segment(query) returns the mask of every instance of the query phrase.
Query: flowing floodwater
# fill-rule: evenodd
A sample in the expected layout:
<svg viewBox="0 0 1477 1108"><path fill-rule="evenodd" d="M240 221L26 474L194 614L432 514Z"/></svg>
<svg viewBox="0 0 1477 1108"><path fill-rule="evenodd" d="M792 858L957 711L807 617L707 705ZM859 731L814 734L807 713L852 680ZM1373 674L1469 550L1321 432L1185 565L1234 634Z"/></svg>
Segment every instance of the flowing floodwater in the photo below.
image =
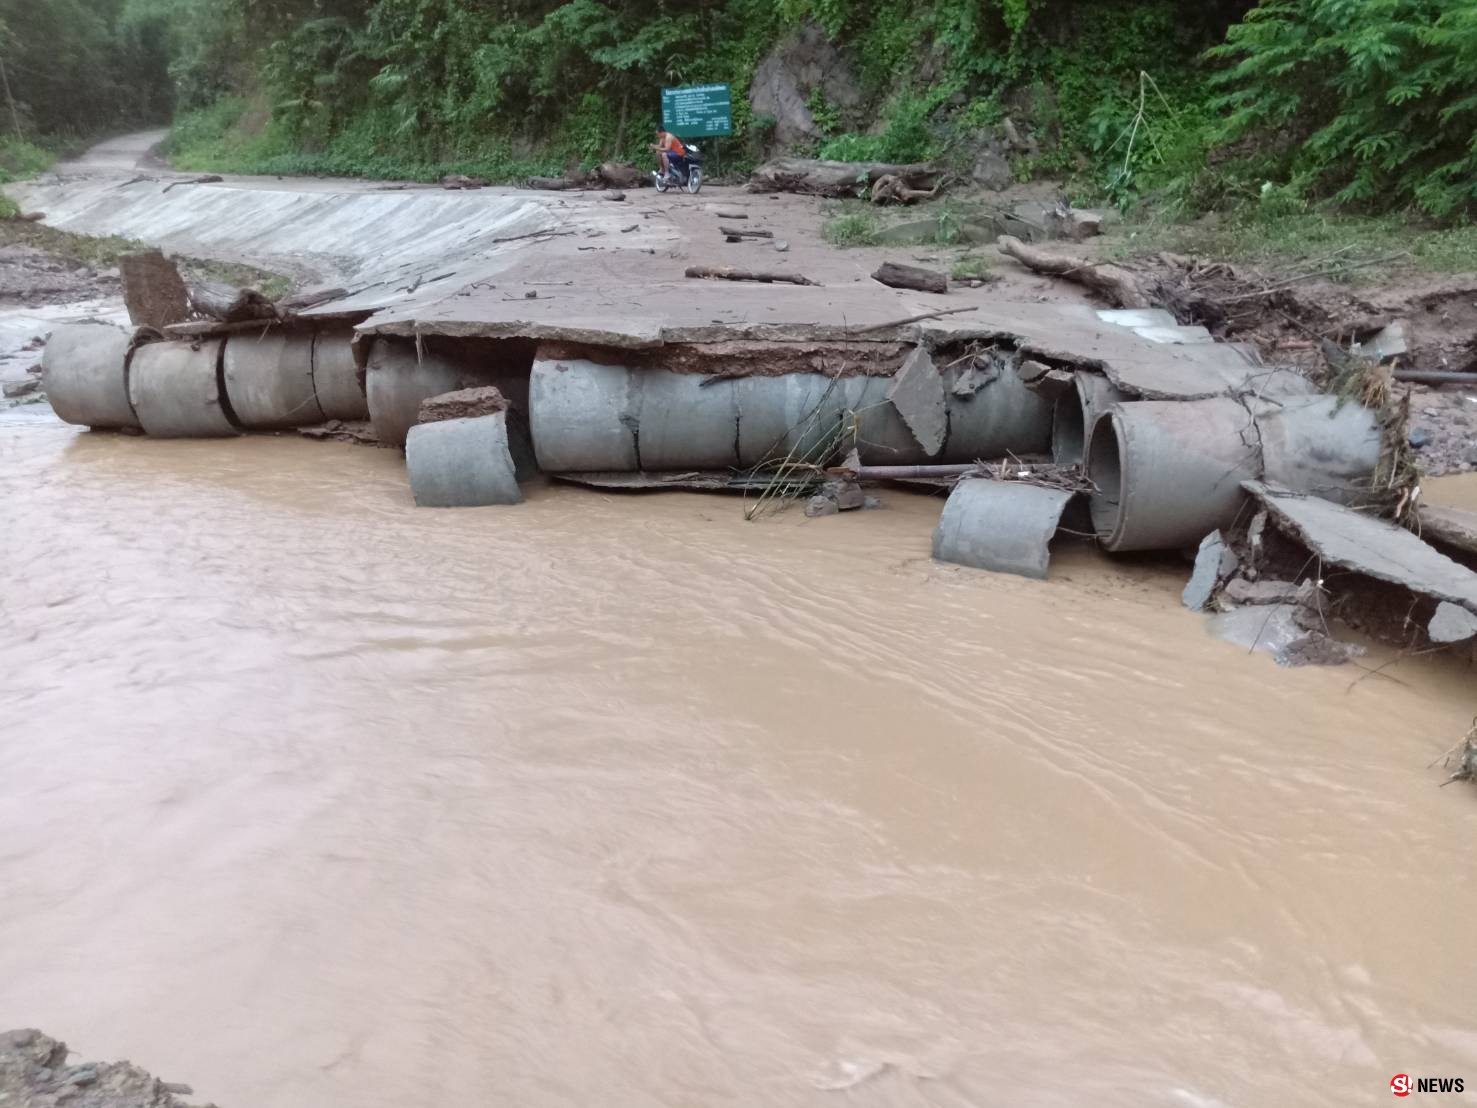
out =
<svg viewBox="0 0 1477 1108"><path fill-rule="evenodd" d="M795 512L749 525L733 499L678 494L635 498L551 486L517 509L416 511L397 453L268 437L196 444L87 434L21 411L0 422L0 710L0 1026L40 1026L91 1058L127 1057L230 1108L406 1108L421 1105L1344 1105L1385 1100L1392 1073L1477 1076L1471 855L1477 798L1426 765L1466 730L1475 709L1468 670L1409 660L1361 681L1359 668L1286 670L1213 639L1177 603L1181 570L1063 551L1047 584L939 566L927 557L939 502L892 491L885 510L810 522Z"/></svg>

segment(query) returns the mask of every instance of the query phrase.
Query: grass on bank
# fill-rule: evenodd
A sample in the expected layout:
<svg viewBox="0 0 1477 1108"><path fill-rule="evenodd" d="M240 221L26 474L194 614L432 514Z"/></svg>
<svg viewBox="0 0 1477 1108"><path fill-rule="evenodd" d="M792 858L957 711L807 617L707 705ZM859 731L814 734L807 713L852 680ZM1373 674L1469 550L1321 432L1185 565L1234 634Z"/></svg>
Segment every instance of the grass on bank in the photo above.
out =
<svg viewBox="0 0 1477 1108"><path fill-rule="evenodd" d="M1213 213L1183 224L1149 217L1131 218L1105 243L1105 253L1117 261L1155 252L1169 252L1270 268L1283 268L1317 258L1334 267L1346 258L1351 266L1368 260L1391 259L1380 264L1349 269L1332 277L1357 286L1378 283L1393 269L1441 274L1477 273L1477 225L1437 228L1398 216L1356 216L1317 211L1266 212L1252 207L1225 213Z"/></svg>
<svg viewBox="0 0 1477 1108"><path fill-rule="evenodd" d="M43 224L11 219L0 219L0 247L19 246L41 251L71 267L105 270L117 267L123 255L149 249L145 244L120 236L93 236L63 231ZM182 256L175 256L186 281L216 281L239 287L254 287L270 299L278 299L292 292L295 284L290 277L248 265Z"/></svg>

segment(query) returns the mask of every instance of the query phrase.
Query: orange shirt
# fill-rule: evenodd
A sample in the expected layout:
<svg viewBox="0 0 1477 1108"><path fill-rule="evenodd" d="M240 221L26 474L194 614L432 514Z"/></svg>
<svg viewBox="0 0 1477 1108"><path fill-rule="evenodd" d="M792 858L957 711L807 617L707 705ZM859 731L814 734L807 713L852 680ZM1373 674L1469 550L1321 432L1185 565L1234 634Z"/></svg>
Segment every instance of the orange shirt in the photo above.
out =
<svg viewBox="0 0 1477 1108"><path fill-rule="evenodd" d="M685 156L686 152L685 147L677 137L673 134L664 132L664 138L663 147L669 152L678 156Z"/></svg>

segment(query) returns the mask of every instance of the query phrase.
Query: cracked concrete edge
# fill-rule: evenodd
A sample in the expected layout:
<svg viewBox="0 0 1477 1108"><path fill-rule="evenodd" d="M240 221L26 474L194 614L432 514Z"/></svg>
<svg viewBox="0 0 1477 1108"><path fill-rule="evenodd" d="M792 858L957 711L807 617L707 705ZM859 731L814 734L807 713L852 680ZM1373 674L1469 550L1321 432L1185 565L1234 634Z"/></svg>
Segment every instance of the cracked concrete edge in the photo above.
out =
<svg viewBox="0 0 1477 1108"><path fill-rule="evenodd" d="M1319 498L1275 488L1259 481L1246 481L1242 487L1269 510L1276 524L1325 562L1477 613L1477 574L1444 555L1413 534L1391 523Z"/></svg>

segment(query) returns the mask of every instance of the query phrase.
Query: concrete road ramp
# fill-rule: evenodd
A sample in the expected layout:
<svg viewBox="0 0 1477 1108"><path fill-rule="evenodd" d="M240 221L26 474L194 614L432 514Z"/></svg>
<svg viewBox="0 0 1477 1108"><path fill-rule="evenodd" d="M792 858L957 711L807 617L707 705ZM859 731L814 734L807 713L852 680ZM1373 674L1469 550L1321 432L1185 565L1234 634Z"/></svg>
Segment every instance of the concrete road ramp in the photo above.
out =
<svg viewBox="0 0 1477 1108"><path fill-rule="evenodd" d="M133 332L101 321L59 325L52 332L44 353L42 363L44 387L53 408L61 419L69 423L97 428L136 428L140 425L129 398L128 384L129 358Z"/></svg>
<svg viewBox="0 0 1477 1108"><path fill-rule="evenodd" d="M248 331L231 336L225 345L223 357L223 377L230 407L240 425L249 430L289 429L321 423L325 418L314 387L313 358L313 335L309 332L273 328L264 332Z"/></svg>
<svg viewBox="0 0 1477 1108"><path fill-rule="evenodd" d="M153 437L227 437L242 433L231 413L222 377L222 341L217 339L198 342L168 342L145 345L135 350L129 373L130 398L143 430Z"/></svg>
<svg viewBox="0 0 1477 1108"><path fill-rule="evenodd" d="M409 430L406 445L407 470L416 504L422 507L469 507L518 504L524 500L519 484L520 469L510 442L506 412L415 425Z"/></svg>
<svg viewBox="0 0 1477 1108"><path fill-rule="evenodd" d="M1025 483L974 478L959 481L949 497L933 539L933 557L938 560L976 568L1040 579L1047 578L1051 544L1074 493Z"/></svg>

